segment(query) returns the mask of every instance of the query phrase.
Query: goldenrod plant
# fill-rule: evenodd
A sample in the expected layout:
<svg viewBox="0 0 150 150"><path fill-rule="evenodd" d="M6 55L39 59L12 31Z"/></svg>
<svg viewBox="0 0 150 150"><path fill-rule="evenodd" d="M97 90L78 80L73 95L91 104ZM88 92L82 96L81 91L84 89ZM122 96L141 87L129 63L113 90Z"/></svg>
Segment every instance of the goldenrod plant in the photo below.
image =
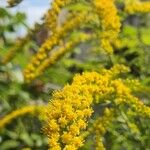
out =
<svg viewBox="0 0 150 150"><path fill-rule="evenodd" d="M0 150L25 150L29 149L36 150L121 150L149 150L150 144L150 126L149 128L150 120L150 94L150 73L149 69L150 61L150 31L149 0L52 0L40 21L30 28L25 21L25 15L22 13L11 14L12 7L22 7L26 1L20 0L6 0L8 5L0 8ZM21 36L16 33L20 30L24 26L27 33ZM40 6L43 2L44 1L40 1Z"/></svg>
<svg viewBox="0 0 150 150"><path fill-rule="evenodd" d="M69 33L69 29L73 30L78 29L79 31L81 30L81 33L85 31L80 29L80 22L82 23L81 25L83 26L83 18L85 24L91 22L91 21L97 23L97 30L91 26L90 30L94 32L98 36L97 40L100 40L101 46L103 49L109 53L112 53L113 50L111 44L112 40L116 39L120 29L120 22L119 17L117 14L117 10L114 4L113 0L109 0L106 4L105 1L96 1L83 3L79 4L84 8L84 7L87 9L81 9L73 11L72 13L76 14L81 13L81 16L76 16L78 17L74 19L75 15L72 15L73 19L71 21L66 19L64 25L63 23L62 27L57 26L50 23L51 26L52 24L55 28L55 30L51 29L52 32L54 32L51 36L42 46L36 55L37 56L33 56L33 59L25 71L25 80L29 81L33 79L35 75L37 74L33 71L36 70L36 66L41 64L40 63L47 57L49 57L49 51L50 51L54 48L55 50L55 45L57 45L69 36L67 33ZM60 10L61 12L61 7L66 6L66 7L72 2L70 1L63 2L59 1L54 1L54 3L52 3L52 7L50 13L48 10L48 14L53 14L52 17L51 15L49 16L49 20L51 21L51 17L55 19L54 19L53 23L58 22L59 17L58 16ZM91 18L95 16L95 20ZM111 19L106 19L110 17L111 14ZM76 5L79 6L78 2ZM47 22L48 25L48 20ZM52 28L54 27L49 27ZM48 19L48 15L47 18Z"/></svg>
<svg viewBox="0 0 150 150"><path fill-rule="evenodd" d="M56 52L51 53L51 55L40 64L39 67L38 67L34 69L34 67L29 70L30 71L32 72L33 70L33 73L29 74L28 69L25 73L27 81L29 81L33 79L37 76L41 74L45 69L51 65L55 64L55 62L67 52L70 50L79 43L81 44L82 40L84 42L88 41L93 38L94 38L94 35L79 34L79 35L75 37L77 38L73 40L72 38L71 41L66 43L65 44L64 46L59 48ZM32 65L28 66L31 67L32 67Z"/></svg>
<svg viewBox="0 0 150 150"><path fill-rule="evenodd" d="M45 112L47 117L46 120L45 132L48 136L50 149L64 149L68 150L77 149L83 146L84 144L87 133L92 131L93 132L88 134L94 134L95 140L94 146L96 150L101 150L105 149L103 145L102 139L106 132L108 127L115 118L115 117L121 113L119 107L123 106L127 109L132 111L137 116L149 118L150 116L150 107L146 106L139 100L131 94L132 92L124 83L125 81L120 78L118 80L116 77L119 73L128 71L127 67L117 65L110 70L103 70L99 73L95 72L86 72L81 75L76 75L73 80L73 84L65 86L63 90L55 92L53 96L52 100L50 100L49 106ZM88 125L91 123L90 119L94 113L93 109L94 105L98 105L101 104L107 104L102 118L98 117L93 125ZM88 132L88 127L90 128L94 128L93 130L91 129Z"/></svg>
<svg viewBox="0 0 150 150"><path fill-rule="evenodd" d="M76 29L81 30L81 26L83 26L83 19L84 21L85 25L90 23L95 24L94 26L90 26L90 28L94 28L95 29L89 29L95 32L96 32L98 41L100 37L100 40L98 46L108 52L110 55L113 51L112 43L116 43L117 38L120 30L121 25L121 21L119 15L119 11L116 6L113 0L107 1L109 2L101 1L96 1L96 0L91 3L92 2L81 2L81 3L68 0L64 1L63 2L58 0L59 1L56 1L52 2L52 7L50 8L45 16L45 23L46 27L50 30L50 37L43 43L41 47L38 51L37 54L32 57L31 62L26 68L25 67L24 74L25 80L27 80L27 82L31 81L37 76L35 72L34 71L39 65L40 67L41 62L48 57L49 57L51 51L57 46L61 43ZM14 50L17 50L19 46L17 45L22 45L22 43L26 44L25 39L28 39L28 35L12 49L6 56L3 61L5 63L9 62L15 53ZM125 12L128 14L132 14L128 11L127 11L126 7L131 6L131 1L128 0L124 2L125 8ZM137 4L135 3L145 4L145 2L136 1L132 1L132 3ZM64 14L64 19L60 19L62 14ZM81 16L76 16L79 12ZM96 29L100 28L100 32ZM72 13L75 15L69 15L72 14ZM62 12L65 11L65 13ZM150 11L145 11L148 12ZM54 26L52 27L49 26ZM71 9L71 13L70 12Z"/></svg>

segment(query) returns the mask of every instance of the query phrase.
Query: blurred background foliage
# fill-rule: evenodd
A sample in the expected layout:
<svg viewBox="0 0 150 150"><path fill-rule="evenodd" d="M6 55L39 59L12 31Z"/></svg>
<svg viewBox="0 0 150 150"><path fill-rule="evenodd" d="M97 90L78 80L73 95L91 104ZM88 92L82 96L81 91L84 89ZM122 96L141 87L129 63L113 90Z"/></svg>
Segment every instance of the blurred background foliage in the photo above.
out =
<svg viewBox="0 0 150 150"><path fill-rule="evenodd" d="M5 65L0 64L0 117L4 116L15 109L20 108L26 105L37 104L46 104L51 96L53 91L61 88L66 84L71 82L73 76L77 73L81 73L84 71L89 71L93 70L97 71L104 67L106 68L110 68L115 64L124 64L130 67L131 71L127 77L140 80L142 86L134 93L139 97L148 105L150 105L149 99L150 97L150 67L150 14L142 14L138 13L133 15L129 15L124 12L122 8L123 6L121 0L116 1L122 21L121 32L118 39L113 43L114 53L110 55L106 54L103 50L100 49L96 42L92 41L92 52L89 48L89 44L88 43L80 45L67 54L53 66L47 69L43 75L29 84L24 82L22 71L25 67L32 55L36 53L41 44L43 43L47 36L47 28L42 24L38 24L39 30L32 37L32 39L19 49L13 60ZM14 120L4 128L0 130L0 150L42 150L47 149L47 138L42 134L41 127L41 122L33 116L28 115ZM150 120L134 118L135 124L133 124L133 119L127 117L126 114L122 114L122 116L118 117L116 123L113 124L105 136L107 145L105 147L109 150L150 150L150 130L149 126ZM16 41L22 38L17 36L17 31L22 27L28 32L29 28L26 22L26 15L22 13L18 12L15 14L10 13L9 8L0 7L0 54L1 60L16 43ZM69 10L76 9L86 9L81 5L77 5L68 7ZM82 149L88 150L91 142L90 139ZM91 27L93 24L89 24ZM72 35L76 37L76 34Z"/></svg>

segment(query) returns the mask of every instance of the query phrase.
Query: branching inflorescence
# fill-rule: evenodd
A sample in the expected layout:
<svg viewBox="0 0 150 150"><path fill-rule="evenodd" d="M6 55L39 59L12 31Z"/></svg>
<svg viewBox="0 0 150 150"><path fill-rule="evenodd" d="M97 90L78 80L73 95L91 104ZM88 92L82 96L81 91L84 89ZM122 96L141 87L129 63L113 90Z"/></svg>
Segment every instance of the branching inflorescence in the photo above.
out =
<svg viewBox="0 0 150 150"><path fill-rule="evenodd" d="M56 0L51 2L51 7L45 15L45 19L44 19L47 29L49 29L49 36L45 42L41 46L36 54L32 57L30 62L24 70L24 75L25 81L30 82L43 73L44 70L57 62L57 60L64 56L66 52L75 48L73 47L79 47L82 40L80 37L81 41L75 42L75 40L69 41L70 38L75 31L79 32L82 34L87 34L88 37L90 33L91 34L95 34L98 38L92 38L99 44L99 48L104 50L110 55L113 51L113 47L112 45L116 40L120 31L121 24L119 15L118 14L118 10L115 4L115 0L104 0L84 1L76 0L78 1L72 0ZM125 6L125 12L128 14L132 14L138 12L149 12L149 2L142 2L138 0L130 1L132 0L127 0L124 2ZM31 34L30 34L15 44L15 46L4 58L2 63L7 63L15 56L16 52L20 51L23 46L30 40ZM91 31L88 33L83 27L83 25L92 24L88 30ZM68 47L65 51L65 45L70 42L72 42L72 47L68 50ZM77 9L71 9L72 5L80 7ZM12 1L12 3L16 3L18 1ZM62 13L63 17L63 19L60 19ZM52 57L55 56L55 59ZM63 11L65 12L64 15ZM33 33L34 32L28 32ZM64 54L61 53L64 52ZM60 54L62 55L57 55Z"/></svg>
<svg viewBox="0 0 150 150"><path fill-rule="evenodd" d="M130 88L125 85L125 80L116 77L121 73L128 71L128 69L124 66L120 66L118 65L109 70L103 70L99 73L95 72L86 72L81 75L77 75L75 76L71 85L66 85L63 90L55 92L52 99L49 104L46 110L46 124L44 129L46 134L48 135L49 141L49 145L52 150L59 150L63 149L68 150L74 150L79 148L83 146L85 139L88 135L87 131L94 131L95 137L95 147L100 150L105 149L101 139L107 130L108 126L115 118L114 116L120 113L118 108L123 105L132 111L137 115L143 117L150 117L150 108L146 106L137 98L132 95ZM104 115L96 120L92 127L90 127L90 118L94 113L93 106L103 103L110 103L112 108L105 108Z"/></svg>
<svg viewBox="0 0 150 150"><path fill-rule="evenodd" d="M48 137L49 147L52 150L76 150L83 146L88 137L92 138L93 144L92 146L97 150L105 150L104 137L108 130L109 126L113 124L117 117L126 112L135 116L146 118L150 118L150 108L143 103L143 102L133 95L133 90L138 83L136 80L122 79L120 75L129 71L129 69L123 65L116 65L109 70L102 69L98 72L85 72L81 75L79 74L75 76L71 85L67 85L61 90L54 92L48 106L28 106L14 111L0 120L0 129L17 117L21 116L28 113L42 112L45 121L45 125L43 129L45 133ZM32 57L30 62L24 70L24 77L27 82L30 82L43 73L48 67L53 65L67 53L80 46L82 43L89 44L93 41L99 44L99 48L102 49L109 54L113 54L113 44L118 48L122 48L126 43L128 41L120 41L117 38L121 28L120 18L118 14L118 10L115 4L115 0L54 0L44 19L46 27L49 29L48 37L44 43L40 47L37 53ZM150 3L148 2L125 0L125 13L133 15L138 12L146 13L150 11ZM15 47L4 57L3 62L4 64L8 63L21 48L25 46L27 42L31 39L32 35L35 30L31 30L26 37L16 43ZM18 4L22 0L9 0L10 7ZM64 13L64 21L60 20L61 13ZM103 104L103 107L99 107L99 111L94 108Z"/></svg>
<svg viewBox="0 0 150 150"><path fill-rule="evenodd" d="M29 79L29 81L35 78L33 77L37 75L35 74L34 74L36 69L41 65L44 60L49 58L49 55L49 53L53 50L54 46L60 45L59 44L60 42L63 43L62 39L67 35L67 31L74 29L74 28L80 24L81 24L82 20L85 18L85 14L77 16L75 19L73 19L69 20L69 23L67 23L62 27L57 30L54 35L47 39L43 45L41 47L36 55L34 55L32 59L30 65L29 63L24 72L25 78L28 82ZM61 46L58 51L55 52L58 53L59 53L59 52L61 48ZM84 40L84 37L82 36L80 39L81 39L82 42L82 38L83 37ZM80 42L79 40L78 44ZM54 56L50 56L51 57L53 57ZM64 44L65 46L65 43Z"/></svg>
<svg viewBox="0 0 150 150"><path fill-rule="evenodd" d="M59 26L57 26L58 19L61 12L61 9L66 9L67 11L67 6L71 5L74 2L74 6L76 3L73 1L68 0L66 1L62 1L59 0L52 2L52 7L48 12L46 16L46 21L47 27L48 25L51 30L51 35L47 40L41 47L36 55L32 58L31 62L26 68L24 72L24 76L26 81L30 82L31 81L36 77L37 77L39 73L36 73L36 70L41 70L37 68L44 68L40 66L44 60L51 62L53 55L51 57L50 51L55 50L55 51L55 53L62 53L59 50L64 48L62 45L65 45L68 41L69 38L75 30L83 34L87 34L88 37L89 35L90 34L94 34L98 37L93 39L98 41L103 49L107 52L110 53L112 52L112 48L111 44L114 39L116 39L120 29L120 21L118 16L117 15L117 10L116 8L113 0L109 0L108 2L102 1L104 0L89 2L81 3L81 7L86 7L86 9L77 10L73 10L73 11L69 13L69 9L65 17L66 17L65 22L63 23ZM85 24L90 24L91 22L96 24L95 25L97 26L91 26L90 33L86 33L83 28L81 31L81 27ZM72 45L77 46L82 42L82 38L78 38L81 40L77 42L75 41L77 40L72 40ZM56 55L54 55L59 57L54 60L61 59L60 55ZM64 54L68 50L64 50ZM50 64L46 66L49 66L53 63L48 63ZM56 46L59 47L56 51ZM74 48L70 47L70 50ZM60 45L60 43L64 43L62 44ZM68 15L71 14L73 15Z"/></svg>

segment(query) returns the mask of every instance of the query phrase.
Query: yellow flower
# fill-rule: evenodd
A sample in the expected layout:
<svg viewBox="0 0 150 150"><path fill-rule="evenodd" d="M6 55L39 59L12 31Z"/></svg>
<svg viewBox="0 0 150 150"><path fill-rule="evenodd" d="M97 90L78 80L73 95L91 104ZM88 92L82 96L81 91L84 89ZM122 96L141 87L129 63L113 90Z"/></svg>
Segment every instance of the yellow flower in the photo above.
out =
<svg viewBox="0 0 150 150"><path fill-rule="evenodd" d="M73 145L69 145L65 146L64 150L77 150L77 148Z"/></svg>
<svg viewBox="0 0 150 150"><path fill-rule="evenodd" d="M65 5L70 4L68 3L72 1L68 0L62 0L64 1L60 0L56 0L52 2L52 4L51 8L50 8L45 16L45 18L46 24L53 34L54 32L55 34L55 31L57 27L57 19L59 14L61 10L61 7L62 9Z"/></svg>
<svg viewBox="0 0 150 150"><path fill-rule="evenodd" d="M71 134L74 135L78 135L79 133L79 127L76 125L71 125L68 129Z"/></svg>
<svg viewBox="0 0 150 150"><path fill-rule="evenodd" d="M131 0L133 1L130 0L128 2L127 0L125 7L125 11L130 14L141 13L149 13L150 11L150 2L147 1L143 2L142 2L138 0Z"/></svg>
<svg viewBox="0 0 150 150"><path fill-rule="evenodd" d="M61 137L63 143L67 145L71 144L73 138L73 134L69 132L64 132Z"/></svg>
<svg viewBox="0 0 150 150"><path fill-rule="evenodd" d="M38 76L48 67L56 63L56 61L62 57L65 53L72 49L73 49L73 47L77 45L82 42L87 41L93 38L93 36L91 35L84 34L80 34L77 38L68 42L62 47L58 48L58 50L55 50L55 51L51 53L51 55L42 62L40 63L42 64L37 64L40 66L36 66L36 64L34 62L28 65L24 72L25 79L28 81L30 81L34 79L34 78ZM44 59L45 57L45 55L41 55L40 57L40 61ZM37 59L39 59L39 54L37 54ZM32 77L31 75L32 73ZM35 59L34 60L35 62Z"/></svg>
<svg viewBox="0 0 150 150"><path fill-rule="evenodd" d="M115 78L121 73L128 72L128 68L122 65L117 65L109 70L102 69L100 73L94 72L86 72L81 75L77 75L75 76L71 85L66 85L63 90L56 91L53 95L51 102L46 109L46 121L45 132L50 140L56 133L60 135L56 138L57 144L63 143L64 149L69 149L71 144L76 150L83 145L84 138L90 134L94 133L96 141L95 142L96 148L99 149L99 148L104 149L102 141L102 137L106 132L109 126L115 118L115 116L119 110L118 107L124 105L124 104L128 106L130 110L134 111L135 114L142 117L150 117L150 107L146 106L139 100L131 94L131 91L128 86L125 85L126 81L120 78L119 79ZM96 104L106 103L110 102L115 108L108 108L106 107L104 112L102 116L97 118L92 127L88 127L90 118L94 112L92 107ZM52 144L49 143L50 148L53 148ZM127 79L127 80L129 84L129 79Z"/></svg>
<svg viewBox="0 0 150 150"><path fill-rule="evenodd" d="M113 51L113 49L111 45L111 42L115 40L117 37L120 31L120 27L121 25L119 17L117 14L117 9L114 3L114 0L94 0L93 2L95 6L97 13L101 19L102 20L101 23L102 23L101 44L102 48L108 52L108 53L112 53Z"/></svg>
<svg viewBox="0 0 150 150"><path fill-rule="evenodd" d="M36 114L36 112L40 112L42 108L43 111L43 107L45 110L45 107L43 106L25 106L25 107L18 109L5 116L1 119L0 120L0 129L4 127L5 125L9 123L14 119L20 116L27 114ZM39 117L40 119L40 116Z"/></svg>
<svg viewBox="0 0 150 150"><path fill-rule="evenodd" d="M64 47L60 47L60 50L55 55L54 51L51 59L50 61L44 59L48 59L50 51L52 51L54 46L58 44L61 40L63 38L65 38L67 32L71 31L72 30L81 24L82 22L87 20L86 18L86 14L82 13L78 16L77 16L74 18L65 23L63 26L56 30L56 32L45 41L40 48L37 54L32 57L31 61L27 66L24 71L24 74L25 80L30 81L35 78L37 75L38 74L34 72L33 68L36 68L40 66L41 65L42 61L43 63L42 68L47 68L45 67L49 66L49 61L53 64L55 63L56 59L59 59L56 57L62 55L63 51L65 51L65 47L66 49L66 51L70 48L72 44L76 45L76 41L75 43L72 42L71 44L70 42ZM87 38L82 35L82 38L83 40ZM34 77L32 78L30 75L30 74L34 74ZM40 72L42 72L41 69ZM46 60L44 62L43 61ZM32 69L31 67L32 65Z"/></svg>
<svg viewBox="0 0 150 150"><path fill-rule="evenodd" d="M52 119L51 121L50 119L49 126L49 130L53 132L58 131L59 131L59 125L58 125L56 120Z"/></svg>
<svg viewBox="0 0 150 150"><path fill-rule="evenodd" d="M59 123L61 127L65 127L68 123L68 119L67 121L66 117L60 117L58 121L58 123Z"/></svg>
<svg viewBox="0 0 150 150"><path fill-rule="evenodd" d="M58 59L59 59L66 53L74 47L79 45L81 42L85 42L89 39L86 37L90 35L80 33L79 37L76 37L76 40L71 39L71 41L65 39L69 39L70 33L74 30L72 29L77 29L82 25L86 24L90 22L94 22L99 28L98 32L93 29L90 31L93 31L92 35L96 35L93 39L91 35L91 40L99 40L102 48L108 53L112 53L113 49L111 44L117 37L119 33L120 29L120 20L117 14L117 8L116 8L113 0L107 0L109 1L101 0L94 0L92 5L90 1L86 4L89 9L82 11L77 15L78 11L75 11L71 13L67 12L72 15L67 15L66 19L64 23L58 27L57 26L60 11L67 5L73 2L69 0L60 1L62 0L57 0L52 2L52 7L48 12L47 16L46 17L46 24L48 24L52 30L52 34L50 36L42 45L37 53L31 60L30 64L25 68L24 73L25 80L28 82L32 81L32 80L38 76L43 73L43 72L47 67L52 65L56 63ZM34 66L35 70L31 70L30 65Z"/></svg>

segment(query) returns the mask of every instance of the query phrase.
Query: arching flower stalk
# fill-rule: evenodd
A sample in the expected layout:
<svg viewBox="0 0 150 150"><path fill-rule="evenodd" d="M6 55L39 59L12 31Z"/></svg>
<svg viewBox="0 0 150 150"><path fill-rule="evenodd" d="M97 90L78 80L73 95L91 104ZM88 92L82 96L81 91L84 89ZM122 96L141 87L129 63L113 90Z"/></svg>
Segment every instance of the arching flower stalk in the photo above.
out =
<svg viewBox="0 0 150 150"><path fill-rule="evenodd" d="M149 13L150 11L150 2L148 1L143 1L145 2L138 0L131 0L133 1L130 0L126 0L125 5L125 11L129 14L144 13Z"/></svg>
<svg viewBox="0 0 150 150"><path fill-rule="evenodd" d="M96 9L97 13L99 16L101 21L102 27L102 32L100 36L101 36L101 47L109 53L112 53L113 51L113 47L112 49L111 43L117 38L120 31L120 29L121 25L119 16L117 14L117 9L114 3L114 0L94 0L93 2Z"/></svg>
<svg viewBox="0 0 150 150"><path fill-rule="evenodd" d="M74 39L70 39L72 40L65 42L67 43L63 43L65 44L54 51L52 51L49 57L50 58L48 58L43 61L42 62L38 67L33 70L32 70L29 72L25 73L25 77L26 81L30 82L32 80L36 77L43 73L44 70L50 66L51 66L57 62L57 60L58 60L63 56L69 51L70 51L77 45L83 43L81 42L85 42L89 41L95 37L97 36L93 35L90 35L83 33L81 34L80 34Z"/></svg>
<svg viewBox="0 0 150 150"><path fill-rule="evenodd" d="M111 42L116 38L118 33L119 33L120 23L119 17L117 15L117 10L116 8L113 0L109 0L104 7L105 2L103 0L97 1L95 0L91 5L91 2L81 3L82 7L84 7L88 8L83 11L84 10L74 10L70 13L74 14L71 18L70 20L66 19L63 25L59 27L58 28L56 24L58 20L58 15L63 8L67 9L68 4L71 4L71 1L68 0L64 1L57 0L52 2L52 7L50 12L49 13L50 16L54 16L52 18L48 16L46 17L51 21L48 23L48 20L45 22L51 25L53 29L55 25L55 31L46 41L41 47L36 55L32 58L31 62L26 68L24 72L25 80L32 80L37 76L35 72L36 68L37 68L42 64L45 59L47 59L43 64L49 64L45 62L49 60L48 59L49 55L50 51L54 49L56 45L57 46L61 46L58 44L67 39L71 34L74 29L78 30L82 33L84 30L83 28L81 32L81 29L79 27L87 24L92 22L96 24L96 28L93 26L91 26L91 30L92 34L96 34L97 35L97 39L93 40L99 40L99 44L100 43L102 48L109 53L113 52L112 51ZM78 2L74 2L74 6L76 3ZM94 15L95 19L94 21L93 17ZM53 20L52 22L53 18L55 18L54 21ZM100 41L98 38L99 37L100 37Z"/></svg>
<svg viewBox="0 0 150 150"><path fill-rule="evenodd" d="M45 106L40 106L35 105L31 106L26 106L24 107L13 111L9 114L0 119L0 129L4 128L5 126L6 125L10 123L11 121L12 123L12 120L24 115L29 114L31 114L36 115L37 113L41 114L39 113L44 112ZM40 116L39 114L38 116ZM41 111L42 110L44 111ZM41 115L42 117L42 114Z"/></svg>
<svg viewBox="0 0 150 150"><path fill-rule="evenodd" d="M101 117L98 117L94 122L92 125L93 126L89 128L88 131L88 135L94 135L94 146L96 150L105 150L105 148L103 144L103 137L107 131L107 130L112 123L115 118L116 114L117 111L113 108L105 108L104 112Z"/></svg>
<svg viewBox="0 0 150 150"><path fill-rule="evenodd" d="M50 29L52 35L53 34L54 34L57 28L58 18L59 13L60 13L62 8L70 2L72 1L70 0L62 0L64 1L60 0L56 0L52 2L51 7L48 11L46 15L45 16L45 21L48 28Z"/></svg>
<svg viewBox="0 0 150 150"><path fill-rule="evenodd" d="M75 150L83 146L85 138L84 134L89 127L91 117L94 112L93 108L94 104L109 103L113 106L108 112L107 106L104 112L104 117L98 118L94 125L94 129L97 127L98 130L95 130L96 142L97 148L104 148L102 142L97 140L102 138L105 133L107 129L107 124L109 123L109 119L107 122L107 118L111 117L111 111L114 111L113 108L117 109L122 105L128 107L128 109L132 111L137 115L143 117L150 117L150 108L146 106L137 98L132 95L130 88L126 86L124 80L120 78L118 80L117 77L121 72L125 72L129 69L123 66L116 66L109 70L102 70L101 73L93 72L89 72L91 73L86 72L81 75L77 75L75 76L71 85L66 85L63 90L57 91L53 94L53 97L48 106L46 110L46 124L44 130L47 135L49 139L49 143L50 149L58 150L62 149L67 150ZM104 123L100 124L99 125L99 121Z"/></svg>
<svg viewBox="0 0 150 150"><path fill-rule="evenodd" d="M58 29L53 36L49 37L42 45L37 53L37 54L34 55L31 60L31 63L28 64L24 71L25 78L26 78L26 74L30 74L30 73L34 72L34 71L36 68L37 67L41 64L43 60L49 57L49 53L53 50L54 46L58 45L60 41L62 41L63 38L67 35L67 31L69 31L75 28L81 23L84 18L85 20L85 15L81 15L83 14L80 15L73 19L69 20L69 23L64 24L64 26Z"/></svg>

